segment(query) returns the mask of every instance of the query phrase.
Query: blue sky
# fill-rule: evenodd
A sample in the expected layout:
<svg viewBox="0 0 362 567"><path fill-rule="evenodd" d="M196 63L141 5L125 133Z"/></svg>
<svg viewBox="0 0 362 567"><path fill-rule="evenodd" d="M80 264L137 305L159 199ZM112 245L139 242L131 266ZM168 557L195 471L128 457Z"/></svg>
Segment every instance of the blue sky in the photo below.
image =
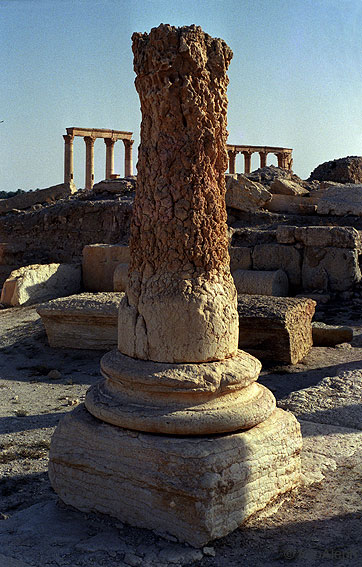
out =
<svg viewBox="0 0 362 567"><path fill-rule="evenodd" d="M294 171L304 179L321 162L348 155L362 155L362 0L32 0L0 0L0 60L1 66L0 123L0 190L32 189L46 187L63 181L63 134L69 126L107 128L133 131L138 146L140 117L138 97L135 88L130 35L135 31L148 31L162 22L177 26L195 23L212 36L223 38L235 53L230 68L228 127L230 143L292 147L294 151ZM80 138L75 141L75 181L78 188L84 187L84 141ZM95 145L95 180L104 179L105 144L99 139ZM123 145L116 143L116 171L123 174ZM237 171L243 171L242 157L237 160ZM252 163L253 169L258 167L256 156ZM268 163L276 163L275 158L269 158Z"/></svg>

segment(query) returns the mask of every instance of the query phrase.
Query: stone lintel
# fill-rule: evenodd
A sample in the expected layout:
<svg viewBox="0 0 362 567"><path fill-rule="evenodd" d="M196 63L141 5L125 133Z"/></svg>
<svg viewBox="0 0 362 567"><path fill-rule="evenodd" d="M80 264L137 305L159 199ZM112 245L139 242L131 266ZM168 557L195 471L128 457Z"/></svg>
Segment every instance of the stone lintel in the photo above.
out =
<svg viewBox="0 0 362 567"><path fill-rule="evenodd" d="M124 131L120 131L108 129L86 128L72 127L66 129L68 135L75 136L87 137L102 138L109 138L117 140L121 139L124 140L132 140L133 132Z"/></svg>

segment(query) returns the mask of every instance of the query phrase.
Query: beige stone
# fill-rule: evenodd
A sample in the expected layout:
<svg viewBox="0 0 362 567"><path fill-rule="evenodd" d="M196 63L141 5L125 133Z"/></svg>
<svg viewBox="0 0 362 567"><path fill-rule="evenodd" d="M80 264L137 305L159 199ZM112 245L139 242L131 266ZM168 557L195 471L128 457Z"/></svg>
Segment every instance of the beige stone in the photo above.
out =
<svg viewBox="0 0 362 567"><path fill-rule="evenodd" d="M234 357L223 361L201 364L185 364L155 363L131 358L123 355L116 350L109 353L102 358L101 371L106 380L91 387L87 393L85 405L90 413L101 420L118 426L141 431L181 435L199 435L228 432L252 427L268 418L275 408L275 399L269 390L256 383L261 367L260 362L253 357L241 351Z"/></svg>
<svg viewBox="0 0 362 567"><path fill-rule="evenodd" d="M291 195L305 195L309 193L308 189L289 179L278 178L273 181L270 187L270 191L272 194Z"/></svg>
<svg viewBox="0 0 362 567"><path fill-rule="evenodd" d="M248 294L274 296L287 296L289 285L287 276L283 270L268 271L243 270L239 269L232 273L234 281L238 294Z"/></svg>
<svg viewBox="0 0 362 567"><path fill-rule="evenodd" d="M330 215L343 216L347 215L362 216L362 184L352 184L348 183L329 187L330 188L325 189L318 200L317 209L318 214L323 215Z"/></svg>
<svg viewBox="0 0 362 567"><path fill-rule="evenodd" d="M312 322L313 346L334 346L342 343L351 342L353 338L353 329L347 326L333 325L328 325L324 323L320 322Z"/></svg>
<svg viewBox="0 0 362 567"><path fill-rule="evenodd" d="M114 271L113 280L113 290L116 292L125 292L128 284L128 279L129 263L122 263L117 265Z"/></svg>
<svg viewBox="0 0 362 567"><path fill-rule="evenodd" d="M53 263L42 265L38 264L22 267L12 272L9 277L4 283L1 295L1 303L8 306L27 305L32 304L56 297L60 297L72 294L80 291L81 279L81 268L79 264L61 264Z"/></svg>
<svg viewBox="0 0 362 567"><path fill-rule="evenodd" d="M129 524L170 534L195 546L201 546L234 530L256 511L264 508L271 498L287 492L298 485L300 477L300 458L301 440L299 424L291 413L277 410L263 423L246 431L227 435L190 437L144 434L103 423L90 415L81 405L62 420L52 439L49 470L51 484L64 502L85 512L95 511L113 516Z"/></svg>
<svg viewBox="0 0 362 567"><path fill-rule="evenodd" d="M53 347L76 349L87 349L106 350L114 348L117 344L117 331L118 307L123 294L110 292L94 293L84 293L51 301L38 307L37 311L41 317L47 334L49 345Z"/></svg>
<svg viewBox="0 0 362 567"><path fill-rule="evenodd" d="M347 227L329 226L325 227L321 226L309 226L307 227L295 227L295 240L302 242L305 246L314 247L332 247L361 250L361 240L359 231L352 227Z"/></svg>
<svg viewBox="0 0 362 567"><path fill-rule="evenodd" d="M201 362L224 359L237 351L237 340L238 320L236 308L236 290L231 276L215 274L211 281L206 277L173 281L167 277L163 278L155 277L150 279L136 307L130 303L127 295L122 299L119 310L119 330L118 349L128 356L162 362Z"/></svg>
<svg viewBox="0 0 362 567"><path fill-rule="evenodd" d="M250 180L242 174L229 175L226 175L226 206L234 208L245 212L257 210L264 207L265 204L271 199L271 195L269 191L259 183Z"/></svg>
<svg viewBox="0 0 362 567"><path fill-rule="evenodd" d="M67 197L76 192L76 188L73 182L69 183L64 183L47 188L24 193L7 199L0 199L0 214L5 213L13 209L25 209L39 203L50 203L56 200Z"/></svg>
<svg viewBox="0 0 362 567"><path fill-rule="evenodd" d="M301 278L302 256L299 250L298 250L293 246L277 244L262 244L254 247L253 256L253 270L276 270L281 269L287 274L290 285L298 287L301 282Z"/></svg>
<svg viewBox="0 0 362 567"><path fill-rule="evenodd" d="M256 295L239 296L238 302L239 324L239 347L263 360L287 364L295 364L301 360L307 355L312 346L312 327L311 323L316 303L310 299L280 298Z"/></svg>
<svg viewBox="0 0 362 567"><path fill-rule="evenodd" d="M266 203L265 208L270 211L279 213L300 214L315 214L317 211L317 206L307 196L291 195L287 195L273 194L271 200Z"/></svg>
<svg viewBox="0 0 362 567"><path fill-rule="evenodd" d="M252 268L252 259L251 255L252 251L252 248L247 246L232 246L229 248L230 258L230 268L231 272L236 271L234 270L241 269L248 270Z"/></svg>
<svg viewBox="0 0 362 567"><path fill-rule="evenodd" d="M84 247L83 252L82 266L83 278L83 285L85 290L97 292L104 291L113 291L113 278L116 267L121 263L128 263L130 258L129 247L125 245L93 244Z"/></svg>
<svg viewBox="0 0 362 567"><path fill-rule="evenodd" d="M327 247L323 248L317 247L307 247L304 252L303 260L302 273L303 289L331 291L344 291L349 289L361 280L361 273L358 260L358 254L357 250L350 250L343 248Z"/></svg>

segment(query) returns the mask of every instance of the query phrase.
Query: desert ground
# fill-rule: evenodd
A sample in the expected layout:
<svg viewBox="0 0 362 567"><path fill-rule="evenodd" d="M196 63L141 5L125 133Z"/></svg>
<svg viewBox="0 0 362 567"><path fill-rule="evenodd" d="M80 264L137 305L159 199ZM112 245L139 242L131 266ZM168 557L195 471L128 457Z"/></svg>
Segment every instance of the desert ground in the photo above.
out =
<svg viewBox="0 0 362 567"><path fill-rule="evenodd" d="M0 395L0 567L91 566L121 567L126 566L158 567L195 565L200 567L267 566L352 566L361 564L362 550L362 405L362 295L357 291L347 299L332 302L318 309L315 319L330 323L351 325L354 331L354 341L334 347L314 347L299 364L292 366L264 367L259 380L274 392L279 406L294 413L301 424L304 443L302 458L303 477L300 488L273 503L231 534L198 550L155 533L123 524L118 520L96 514L84 514L63 504L52 490L47 475L48 452L53 431L62 416L83 401L87 388L100 378L99 363L103 351L67 350L50 348L35 306L0 310L1 362Z"/></svg>

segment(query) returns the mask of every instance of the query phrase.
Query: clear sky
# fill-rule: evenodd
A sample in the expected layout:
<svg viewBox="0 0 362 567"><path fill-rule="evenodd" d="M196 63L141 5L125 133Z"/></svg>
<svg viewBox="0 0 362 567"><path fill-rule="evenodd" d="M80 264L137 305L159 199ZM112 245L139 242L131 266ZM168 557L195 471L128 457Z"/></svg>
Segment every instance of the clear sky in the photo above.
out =
<svg viewBox="0 0 362 567"><path fill-rule="evenodd" d="M292 147L294 151L294 171L305 179L319 163L348 155L362 155L362 0L24 0L0 0L0 52L1 74L0 99L0 129L0 190L43 188L63 181L63 133L70 126L105 128L133 131L137 147L139 140L140 113L138 96L134 88L131 36L134 31L146 32L163 22L176 26L196 24L212 36L223 38L235 53L229 71L229 106L228 117L229 143ZM84 187L85 144L81 138L75 138L75 181L78 188ZM101 139L95 142L95 181L104 179L105 145ZM115 170L123 175L123 143L115 144ZM237 170L243 171L242 157L238 157ZM252 162L253 170L259 166L256 155ZM269 156L268 163L276 163L276 158Z"/></svg>

